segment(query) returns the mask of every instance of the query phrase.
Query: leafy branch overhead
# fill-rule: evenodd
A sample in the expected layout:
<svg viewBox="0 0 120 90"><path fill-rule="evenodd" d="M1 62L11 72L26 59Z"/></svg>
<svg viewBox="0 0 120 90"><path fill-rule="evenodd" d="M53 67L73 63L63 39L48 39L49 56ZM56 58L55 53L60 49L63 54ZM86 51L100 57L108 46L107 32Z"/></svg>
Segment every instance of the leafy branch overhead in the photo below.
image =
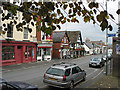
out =
<svg viewBox="0 0 120 90"><path fill-rule="evenodd" d="M62 23L63 24L67 22L75 22L79 23L80 22L77 17L82 16L84 20L82 21L86 22L84 23L92 21L94 25L96 22L100 26L102 31L104 31L107 27L110 31L112 30L112 26L108 24L108 19L110 19L110 18L114 20L114 19L113 15L108 13L108 12L104 10L105 11L100 11L98 9L99 8L99 4L95 2L92 2L88 4L89 10L87 9L86 8L82 2L77 2L79 3L73 2L74 3L60 2L56 3L52 2L37 2L33 1L35 2L25 2L21 3L18 7L15 2L12 4L8 2L2 2L3 8L3 9L8 11L11 12L6 15L5 13L2 13L2 21L10 19L11 16L12 20L10 23L11 24L15 24L18 31L23 31L22 28L31 24L33 26L35 26L36 24L37 31L41 30L46 33L51 34L53 30L54 30L57 28L61 29L60 25L58 24ZM18 11L22 12L22 22L18 22L19 17L20 18L17 14L17 10ZM3 26L4 28L3 33L4 35L6 30L7 31L6 25L4 22ZM32 32L32 30L33 29L29 28L29 32ZM118 10L117 13L120 14L120 10ZM97 14L98 12L99 11L99 13L100 14Z"/></svg>

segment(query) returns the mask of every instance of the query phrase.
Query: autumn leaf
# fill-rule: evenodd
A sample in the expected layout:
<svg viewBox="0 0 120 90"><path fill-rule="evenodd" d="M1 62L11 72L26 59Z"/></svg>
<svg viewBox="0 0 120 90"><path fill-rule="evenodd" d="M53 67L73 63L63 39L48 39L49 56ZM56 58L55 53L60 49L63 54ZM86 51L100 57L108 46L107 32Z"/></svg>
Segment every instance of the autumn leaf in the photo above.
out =
<svg viewBox="0 0 120 90"><path fill-rule="evenodd" d="M61 13L59 8L58 10L57 8L57 13L60 14Z"/></svg>
<svg viewBox="0 0 120 90"><path fill-rule="evenodd" d="M71 8L73 8L73 3L70 3L69 6Z"/></svg>
<svg viewBox="0 0 120 90"><path fill-rule="evenodd" d="M57 26L59 29L60 30L61 29L60 25L57 25Z"/></svg>
<svg viewBox="0 0 120 90"><path fill-rule="evenodd" d="M97 21L101 22L103 19L100 15L97 15L96 19L97 17Z"/></svg>
<svg viewBox="0 0 120 90"><path fill-rule="evenodd" d="M84 22L88 22L89 21L90 23L90 17L89 16L85 16L84 18Z"/></svg>
<svg viewBox="0 0 120 90"><path fill-rule="evenodd" d="M70 10L69 8L69 14L73 13L72 12L71 8Z"/></svg>
<svg viewBox="0 0 120 90"><path fill-rule="evenodd" d="M108 27L111 32L113 29L113 28L110 24Z"/></svg>
<svg viewBox="0 0 120 90"><path fill-rule="evenodd" d="M66 9L68 5L64 5L63 8Z"/></svg>

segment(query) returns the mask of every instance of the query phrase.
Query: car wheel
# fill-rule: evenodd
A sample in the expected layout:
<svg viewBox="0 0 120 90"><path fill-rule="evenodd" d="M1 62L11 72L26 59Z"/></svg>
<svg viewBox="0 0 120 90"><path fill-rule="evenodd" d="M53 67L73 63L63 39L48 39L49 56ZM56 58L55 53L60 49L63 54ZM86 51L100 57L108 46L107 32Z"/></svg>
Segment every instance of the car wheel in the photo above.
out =
<svg viewBox="0 0 120 90"><path fill-rule="evenodd" d="M102 68L102 65L100 63L100 68Z"/></svg>
<svg viewBox="0 0 120 90"><path fill-rule="evenodd" d="M72 80L70 84L70 89L73 89L74 88L74 84Z"/></svg>
<svg viewBox="0 0 120 90"><path fill-rule="evenodd" d="M86 79L86 74L83 78L83 81L87 80Z"/></svg>

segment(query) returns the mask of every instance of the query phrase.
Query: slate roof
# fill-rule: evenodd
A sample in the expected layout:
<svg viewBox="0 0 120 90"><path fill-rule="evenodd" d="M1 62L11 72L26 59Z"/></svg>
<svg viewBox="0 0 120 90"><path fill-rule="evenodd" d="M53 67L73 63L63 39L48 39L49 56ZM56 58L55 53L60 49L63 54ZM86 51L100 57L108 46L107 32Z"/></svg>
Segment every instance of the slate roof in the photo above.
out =
<svg viewBox="0 0 120 90"><path fill-rule="evenodd" d="M60 43L62 40L65 34L65 32L53 32L53 42L56 43Z"/></svg>
<svg viewBox="0 0 120 90"><path fill-rule="evenodd" d="M76 43L79 37L80 34L80 40L82 44L82 40L81 33L80 31L67 31L67 34L71 43L71 44Z"/></svg>
<svg viewBox="0 0 120 90"><path fill-rule="evenodd" d="M92 49L93 47L91 42L86 42L88 43L84 42L86 45L87 47L88 45L88 48Z"/></svg>

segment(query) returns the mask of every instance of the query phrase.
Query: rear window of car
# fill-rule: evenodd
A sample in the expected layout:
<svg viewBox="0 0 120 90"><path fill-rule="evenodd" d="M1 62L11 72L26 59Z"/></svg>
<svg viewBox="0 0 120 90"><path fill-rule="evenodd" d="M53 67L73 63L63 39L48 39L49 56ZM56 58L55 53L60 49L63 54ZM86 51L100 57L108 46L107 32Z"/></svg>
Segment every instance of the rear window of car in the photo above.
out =
<svg viewBox="0 0 120 90"><path fill-rule="evenodd" d="M56 68L49 68L46 72L47 74L59 76L64 76L64 70Z"/></svg>

